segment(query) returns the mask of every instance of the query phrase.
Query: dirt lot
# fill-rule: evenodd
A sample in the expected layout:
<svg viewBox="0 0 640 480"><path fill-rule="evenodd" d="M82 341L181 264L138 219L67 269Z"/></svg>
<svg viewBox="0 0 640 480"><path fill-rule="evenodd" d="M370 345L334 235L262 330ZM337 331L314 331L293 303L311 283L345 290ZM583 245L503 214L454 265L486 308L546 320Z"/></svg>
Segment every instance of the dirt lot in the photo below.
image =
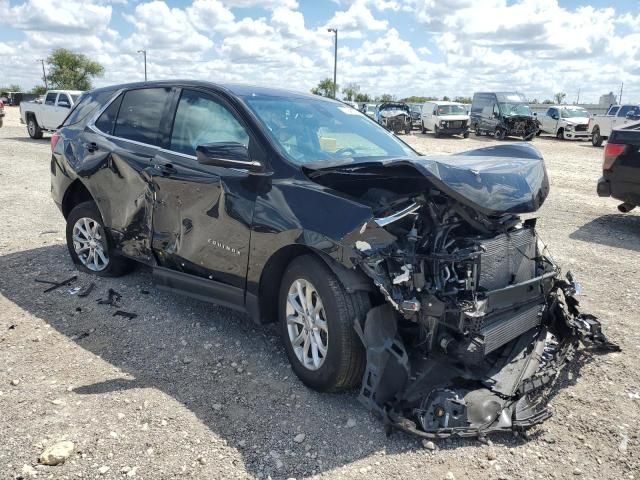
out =
<svg viewBox="0 0 640 480"><path fill-rule="evenodd" d="M387 439L380 423L358 404L355 394L329 395L308 391L292 374L274 327L257 327L240 313L161 292L154 287L148 273L140 271L118 279L95 279L78 273L77 287L97 282L93 293L83 299L69 293L69 287L44 294L45 285L33 282L36 277L61 280L76 274L65 249L63 219L49 197L49 140L30 140L15 108L9 108L5 126L0 129L0 446L0 479L36 478L192 478L211 479L244 478L475 478L544 479L551 478L630 479L640 477L640 352L638 280L640 276L640 214L618 214L615 200L597 198L594 185L600 173L602 151L585 142L573 143L542 137L534 141L546 159L553 190L539 214L539 230L560 264L574 272L583 285L582 308L601 318L610 337L621 345L623 352L585 359L585 366L568 374L567 387L552 400L553 418L524 436L498 435L486 445L474 440L440 441L432 452L414 438L397 433ZM495 143L487 137L441 139L415 133L405 139L424 153L454 152ZM74 442L73 452L63 466L41 466L36 461L44 448L62 439ZM122 294L122 310L138 313L134 320L113 316L117 308L96 303L111 287Z"/></svg>

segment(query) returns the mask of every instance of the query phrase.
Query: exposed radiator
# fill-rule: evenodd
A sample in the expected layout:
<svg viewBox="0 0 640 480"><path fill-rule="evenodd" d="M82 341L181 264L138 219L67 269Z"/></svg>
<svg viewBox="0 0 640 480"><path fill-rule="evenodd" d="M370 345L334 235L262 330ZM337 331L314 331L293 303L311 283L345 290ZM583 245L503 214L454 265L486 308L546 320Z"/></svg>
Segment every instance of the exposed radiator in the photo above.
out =
<svg viewBox="0 0 640 480"><path fill-rule="evenodd" d="M540 314L543 305L536 305L521 312L507 316L485 325L480 331L480 335L484 338L484 353L485 355L502 346L531 329L539 325L541 319Z"/></svg>
<svg viewBox="0 0 640 480"><path fill-rule="evenodd" d="M522 228L508 234L503 234L483 242L482 245L485 250L481 256L479 286L491 290L503 288L509 285L525 281L535 277L535 268L536 240L532 228Z"/></svg>

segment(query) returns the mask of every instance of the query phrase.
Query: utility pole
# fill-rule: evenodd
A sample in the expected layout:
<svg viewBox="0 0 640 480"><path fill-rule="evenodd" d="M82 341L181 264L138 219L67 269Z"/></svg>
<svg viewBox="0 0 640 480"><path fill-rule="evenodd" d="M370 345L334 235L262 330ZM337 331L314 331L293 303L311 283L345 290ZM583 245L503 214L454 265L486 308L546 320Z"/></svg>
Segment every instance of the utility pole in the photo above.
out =
<svg viewBox="0 0 640 480"><path fill-rule="evenodd" d="M37 61L41 62L43 74L43 78L45 85L45 89L48 90L48 84L45 69L44 63L44 59L38 59Z"/></svg>
<svg viewBox="0 0 640 480"><path fill-rule="evenodd" d="M147 54L146 50L138 50L137 53L142 53L144 58L144 75L145 83L147 80Z"/></svg>
<svg viewBox="0 0 640 480"><path fill-rule="evenodd" d="M579 87L577 96L576 105L580 104L579 103L580 97L580 94L581 92Z"/></svg>
<svg viewBox="0 0 640 480"><path fill-rule="evenodd" d="M326 31L334 33L334 67L333 90L333 98L336 99L337 65L337 59L338 37L338 30L334 28L330 28Z"/></svg>
<svg viewBox="0 0 640 480"><path fill-rule="evenodd" d="M622 105L622 97L624 82L621 83L619 99L619 104Z"/></svg>

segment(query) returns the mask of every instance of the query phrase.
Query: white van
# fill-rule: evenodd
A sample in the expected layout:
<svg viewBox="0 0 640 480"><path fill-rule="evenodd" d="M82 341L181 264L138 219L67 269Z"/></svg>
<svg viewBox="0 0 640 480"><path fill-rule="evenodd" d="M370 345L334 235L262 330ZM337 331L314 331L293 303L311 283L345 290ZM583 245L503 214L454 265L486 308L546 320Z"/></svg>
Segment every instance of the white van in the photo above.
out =
<svg viewBox="0 0 640 480"><path fill-rule="evenodd" d="M443 135L454 135L461 134L467 139L469 135L469 115L465 106L461 103L445 101L430 101L423 104L421 118L421 125L422 133L426 133L427 130L433 131L436 137Z"/></svg>

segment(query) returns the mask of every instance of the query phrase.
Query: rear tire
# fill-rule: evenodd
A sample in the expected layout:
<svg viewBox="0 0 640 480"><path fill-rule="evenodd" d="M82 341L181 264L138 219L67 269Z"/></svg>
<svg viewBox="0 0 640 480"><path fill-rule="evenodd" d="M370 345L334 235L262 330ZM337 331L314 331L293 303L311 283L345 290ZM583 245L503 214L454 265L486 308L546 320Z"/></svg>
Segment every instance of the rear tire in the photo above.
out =
<svg viewBox="0 0 640 480"><path fill-rule="evenodd" d="M43 135L42 129L39 126L34 116L30 115L27 121L27 129L29 134L32 139L42 139Z"/></svg>
<svg viewBox="0 0 640 480"><path fill-rule="evenodd" d="M594 127L592 131L592 140L591 138L592 145L597 147L601 146L603 142L603 138L600 134L599 127Z"/></svg>
<svg viewBox="0 0 640 480"><path fill-rule="evenodd" d="M279 320L281 335L289 361L295 374L308 387L321 392L332 392L354 388L361 382L366 360L365 349L354 328L354 320L363 321L371 305L368 296L365 292L348 293L334 274L322 260L313 255L303 255L293 260L284 273L279 294ZM303 298L305 304L311 303L310 308L295 299ZM314 356L314 342L319 363ZM320 311L315 312L318 305L322 306ZM308 332L308 344L306 339L304 331ZM323 347L325 353L320 360Z"/></svg>
<svg viewBox="0 0 640 480"><path fill-rule="evenodd" d="M87 273L107 277L113 277L122 275L128 272L133 265L131 260L115 255L113 248L113 242L104 224L100 213L95 203L90 200L77 205L72 209L67 218L66 234L67 244L70 255L78 270Z"/></svg>

